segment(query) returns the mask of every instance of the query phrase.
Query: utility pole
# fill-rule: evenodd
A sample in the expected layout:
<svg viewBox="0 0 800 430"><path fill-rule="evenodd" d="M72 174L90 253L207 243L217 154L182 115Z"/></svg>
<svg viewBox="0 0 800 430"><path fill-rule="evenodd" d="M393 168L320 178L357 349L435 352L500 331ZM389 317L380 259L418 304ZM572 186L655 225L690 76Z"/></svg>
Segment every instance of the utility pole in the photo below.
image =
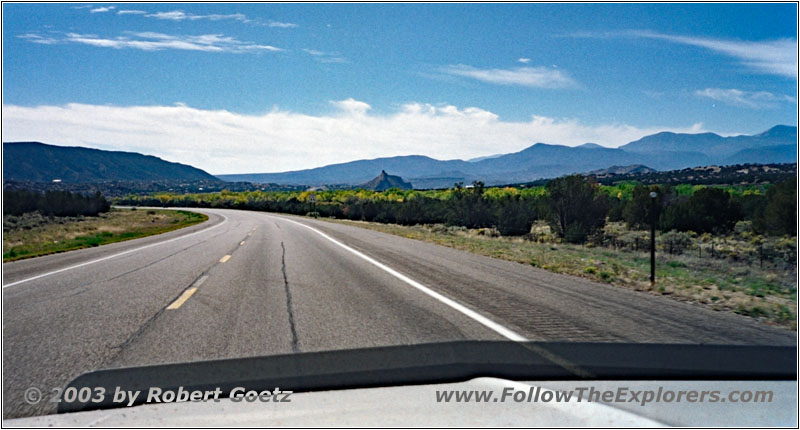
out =
<svg viewBox="0 0 800 430"><path fill-rule="evenodd" d="M656 199L658 195L655 191L651 191L649 195L651 198L652 205L651 206L651 234L650 255L651 271L650 275L650 279L651 285L655 285L655 246L656 216Z"/></svg>

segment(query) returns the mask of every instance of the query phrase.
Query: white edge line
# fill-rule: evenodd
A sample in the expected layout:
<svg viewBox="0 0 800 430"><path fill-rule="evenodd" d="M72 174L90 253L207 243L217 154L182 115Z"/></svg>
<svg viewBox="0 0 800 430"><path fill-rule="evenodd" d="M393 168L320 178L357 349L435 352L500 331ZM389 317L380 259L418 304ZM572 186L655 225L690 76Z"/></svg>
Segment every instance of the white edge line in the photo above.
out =
<svg viewBox="0 0 800 430"><path fill-rule="evenodd" d="M363 259L435 299L456 310L510 340L518 342L528 342L527 338L505 327L453 300L436 292L422 284L366 255L344 244L324 233L314 228L299 222L287 218L279 217L282 219L309 229L335 244Z"/></svg>
<svg viewBox="0 0 800 430"><path fill-rule="evenodd" d="M211 227L207 228L185 235L159 242L147 245L97 259L49 272L25 279L6 284L3 284L3 289L13 286L58 273L100 262L145 249L156 246L187 238L197 234L207 232L216 228L224 224L228 221L228 218L221 214L215 214L224 217L222 222Z"/></svg>

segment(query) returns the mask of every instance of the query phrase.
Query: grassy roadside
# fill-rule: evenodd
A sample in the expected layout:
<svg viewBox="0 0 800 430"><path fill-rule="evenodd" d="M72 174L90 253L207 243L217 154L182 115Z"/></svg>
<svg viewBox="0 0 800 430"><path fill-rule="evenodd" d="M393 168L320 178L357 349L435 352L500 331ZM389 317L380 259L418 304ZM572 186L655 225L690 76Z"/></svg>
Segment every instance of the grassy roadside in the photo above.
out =
<svg viewBox="0 0 800 430"><path fill-rule="evenodd" d="M340 223L433 243L486 256L527 264L557 273L582 277L616 286L701 304L714 310L732 312L752 317L769 324L796 330L797 295L796 272L775 269L771 270L745 264L735 264L727 260L699 259L690 255L661 255L657 257L656 286L649 284L649 254L642 252L618 251L606 248L566 244L536 243L519 238L491 237L478 230L432 225L406 226L347 220L323 219L326 221Z"/></svg>
<svg viewBox="0 0 800 430"><path fill-rule="evenodd" d="M207 215L186 211L162 210L147 210L113 209L96 217L44 217L37 213L25 214L19 217L3 216L3 262L11 261L78 249L98 246L167 232L199 223L208 219Z"/></svg>

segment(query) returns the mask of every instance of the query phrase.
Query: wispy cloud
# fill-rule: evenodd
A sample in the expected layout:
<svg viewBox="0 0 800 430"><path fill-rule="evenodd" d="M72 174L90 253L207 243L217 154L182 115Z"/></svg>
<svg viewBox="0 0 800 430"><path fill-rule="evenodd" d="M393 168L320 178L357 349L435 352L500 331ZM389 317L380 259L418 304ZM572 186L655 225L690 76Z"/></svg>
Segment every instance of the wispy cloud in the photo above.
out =
<svg viewBox="0 0 800 430"><path fill-rule="evenodd" d="M695 37L670 35L652 32L637 32L640 36L705 48L739 59L744 65L761 72L795 78L797 74L797 40L785 39L763 41L746 41L714 39Z"/></svg>
<svg viewBox="0 0 800 430"><path fill-rule="evenodd" d="M303 49L304 52L314 57L316 61L323 63L346 63L349 61L338 52L327 52L311 49Z"/></svg>
<svg viewBox="0 0 800 430"><path fill-rule="evenodd" d="M296 28L299 24L271 20L264 22L260 20L250 18L245 15L240 13L228 14L211 14L201 15L189 13L179 10L165 12L149 13L144 15L145 17L163 20L180 21L192 21L203 20L216 21L231 20L250 24L261 25L276 28Z"/></svg>
<svg viewBox="0 0 800 430"><path fill-rule="evenodd" d="M298 24L286 22L274 21L271 20L264 24L265 25L269 27L280 28L294 28L298 27Z"/></svg>
<svg viewBox="0 0 800 430"><path fill-rule="evenodd" d="M531 62L531 59L529 58L521 57L523 58L519 58L517 61L524 64L527 64Z"/></svg>
<svg viewBox="0 0 800 430"><path fill-rule="evenodd" d="M181 21L188 20L192 21L197 20L209 20L213 21L228 20L233 20L243 22L252 22L245 15L240 13L230 14L219 14L197 15L178 10L173 11L152 13L145 15L146 17L164 20Z"/></svg>
<svg viewBox="0 0 800 430"><path fill-rule="evenodd" d="M143 15L148 13L146 11L138 10L119 10L116 15Z"/></svg>
<svg viewBox="0 0 800 430"><path fill-rule="evenodd" d="M248 17L242 13L222 14L195 14L186 12L182 10L176 10L152 13L142 10L125 9L117 11L116 15L138 15L153 19L174 21L178 22L185 21L196 21L200 20L217 21L231 20L249 24L277 28L296 28L300 26L295 23L272 20L265 21L258 19ZM90 9L89 12L94 13L108 12L114 10L116 6L107 6L95 7L90 5L88 6L76 6L71 8L76 9Z"/></svg>
<svg viewBox="0 0 800 430"><path fill-rule="evenodd" d="M796 103L796 98L786 95L778 95L765 91L752 92L735 89L705 88L707 89L695 91L696 96L708 98L728 104L753 109L765 109L778 107L780 103Z"/></svg>
<svg viewBox="0 0 800 430"><path fill-rule="evenodd" d="M569 36L576 37L605 38L623 37L632 38L647 38L703 48L736 59L749 69L763 73L793 78L797 77L797 39L783 39L756 41L749 41L726 39L719 39L661 33L657 32L636 30L630 31L599 33L576 33Z"/></svg>
<svg viewBox="0 0 800 430"><path fill-rule="evenodd" d="M116 6L107 6L105 7L99 7L90 9L89 13L102 13L111 11L116 8L114 7Z"/></svg>
<svg viewBox="0 0 800 430"><path fill-rule="evenodd" d="M470 78L490 83L504 85L510 85L540 88L560 88L574 86L576 82L562 71L551 68L543 67L522 67L511 69L480 69L466 65L452 65L441 68L440 71L447 74Z"/></svg>
<svg viewBox="0 0 800 430"><path fill-rule="evenodd" d="M37 34L29 33L27 34L18 35L17 38L24 39L30 42L40 44L45 44L49 45L58 43L58 40L54 38L39 35Z"/></svg>
<svg viewBox="0 0 800 430"><path fill-rule="evenodd" d="M182 50L212 52L244 53L253 52L275 52L283 50L273 46L241 41L233 37L216 34L194 35L171 35L153 32L126 32L124 36L120 36L113 38L102 37L90 34L66 33L61 37L57 38L51 37L47 38L34 34L28 34L17 36L31 42L43 44L81 44L99 47L118 49L134 49L147 51L174 50Z"/></svg>
<svg viewBox="0 0 800 430"><path fill-rule="evenodd" d="M317 115L310 115L276 109L257 115L246 115L223 110L203 110L182 105L162 106L133 106L129 107L76 104L28 107L4 105L2 119L3 139L7 141L32 140L61 145L74 145L138 151L197 166L213 173L263 172L299 169L358 159L400 155L421 154L443 159L472 158L493 153L518 151L537 142L575 146L589 141L608 146L618 146L659 131L700 132L705 130L700 124L678 127L661 124L647 128L615 123L588 126L579 120L532 116L526 121L504 121L492 112L476 107L462 107L413 102L387 114L373 113L368 103L352 99L331 101L332 113Z"/></svg>

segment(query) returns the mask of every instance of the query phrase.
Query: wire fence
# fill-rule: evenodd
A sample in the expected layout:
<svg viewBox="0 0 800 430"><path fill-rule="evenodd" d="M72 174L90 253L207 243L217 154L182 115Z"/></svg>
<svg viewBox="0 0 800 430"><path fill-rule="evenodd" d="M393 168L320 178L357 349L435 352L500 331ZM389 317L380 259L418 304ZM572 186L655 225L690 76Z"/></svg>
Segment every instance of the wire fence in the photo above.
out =
<svg viewBox="0 0 800 430"><path fill-rule="evenodd" d="M691 234L680 232L659 233L656 238L656 253L676 256L681 255L703 259L710 259L758 267L762 269L769 269L785 271L797 269L798 260L796 242L796 238L764 238L753 240L738 238L732 235L718 236L706 234L694 238ZM576 240L568 237L558 238L546 231L535 231L525 236L527 240L539 243L572 243L582 246L603 247L617 251L638 252L650 252L650 231L629 231L617 236L604 234L600 234Z"/></svg>

